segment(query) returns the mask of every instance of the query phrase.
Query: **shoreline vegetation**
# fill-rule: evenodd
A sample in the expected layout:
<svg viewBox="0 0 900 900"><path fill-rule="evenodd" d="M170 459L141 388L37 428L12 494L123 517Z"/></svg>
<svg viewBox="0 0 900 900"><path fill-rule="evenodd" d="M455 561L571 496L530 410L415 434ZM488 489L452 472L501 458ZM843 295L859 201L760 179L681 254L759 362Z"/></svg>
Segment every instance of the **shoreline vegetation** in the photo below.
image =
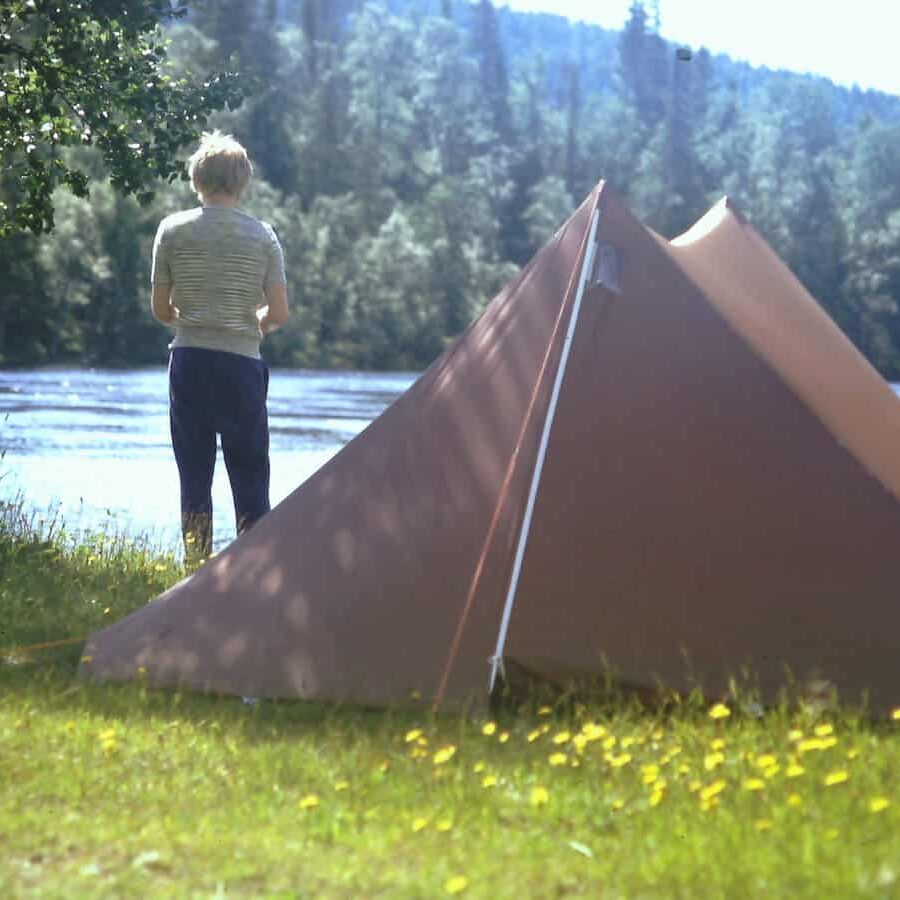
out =
<svg viewBox="0 0 900 900"><path fill-rule="evenodd" d="M618 696L590 702L571 697L539 698L487 712L456 714L221 697L149 689L144 683L96 684L76 677L80 646L17 653L17 646L86 635L149 601L187 573L174 557L128 536L98 533L70 536L60 518L32 513L21 497L3 501L0 517L0 890L4 896L189 896L592 897L885 897L900 887L900 709L886 722L874 723L853 710L783 704L762 713L737 696L713 701L694 695L662 708Z"/></svg>
<svg viewBox="0 0 900 900"><path fill-rule="evenodd" d="M639 220L667 239L683 233L727 193L872 365L889 379L900 379L900 264L894 251L900 237L900 97L833 85L828 79L758 68L697 46L689 63L663 37L651 3L633 2L622 31L463 0L290 0L260 4L209 0L163 31L169 48L161 76L203 81L227 69L249 90L240 108L211 115L204 126L232 133L247 147L256 169L242 208L276 228L285 251L292 318L263 345L266 362L323 370L420 371L441 354L569 216L601 178L608 180ZM149 313L149 263L152 238L163 216L197 203L182 181L159 185L143 206L114 190L95 146L60 149L60 160L85 173L91 197L54 191L55 231L39 238L23 233L0 240L0 364L110 364L162 361L168 336Z"/></svg>

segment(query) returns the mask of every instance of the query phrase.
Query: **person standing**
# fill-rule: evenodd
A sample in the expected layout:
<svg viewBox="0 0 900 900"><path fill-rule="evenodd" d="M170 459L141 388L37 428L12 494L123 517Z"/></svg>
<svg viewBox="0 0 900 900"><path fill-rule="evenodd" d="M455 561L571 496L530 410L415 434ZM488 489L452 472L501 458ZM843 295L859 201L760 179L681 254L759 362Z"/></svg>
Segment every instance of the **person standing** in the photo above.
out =
<svg viewBox="0 0 900 900"><path fill-rule="evenodd" d="M253 170L245 149L233 137L217 132L205 134L189 162L190 182L202 205L164 217L157 231L152 251L152 313L159 322L175 329L169 360L169 403L171 438L180 479L182 528L186 562L193 566L212 554L212 484L219 434L221 443L233 497L237 534L243 533L270 510L269 489L270 468L267 399L269 372L259 353L261 338L285 324L289 314L283 251L273 228L237 208Z"/></svg>

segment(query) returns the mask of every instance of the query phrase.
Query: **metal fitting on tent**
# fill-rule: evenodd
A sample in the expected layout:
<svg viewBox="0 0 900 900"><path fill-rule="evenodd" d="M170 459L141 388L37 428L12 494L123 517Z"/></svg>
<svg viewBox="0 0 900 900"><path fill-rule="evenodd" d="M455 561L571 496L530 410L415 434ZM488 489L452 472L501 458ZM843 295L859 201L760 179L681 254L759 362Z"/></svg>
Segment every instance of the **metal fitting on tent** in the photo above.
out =
<svg viewBox="0 0 900 900"><path fill-rule="evenodd" d="M620 267L618 250L609 242L599 242L590 281L591 286L600 285L617 294L622 293L619 278Z"/></svg>

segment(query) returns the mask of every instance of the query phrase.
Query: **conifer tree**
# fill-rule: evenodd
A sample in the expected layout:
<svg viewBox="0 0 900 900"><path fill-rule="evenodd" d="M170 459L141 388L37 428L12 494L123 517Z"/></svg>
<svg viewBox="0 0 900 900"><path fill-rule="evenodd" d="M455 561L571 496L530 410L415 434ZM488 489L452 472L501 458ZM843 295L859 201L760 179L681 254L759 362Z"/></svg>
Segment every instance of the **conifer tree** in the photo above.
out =
<svg viewBox="0 0 900 900"><path fill-rule="evenodd" d="M512 141L512 121L509 103L509 82L506 55L500 35L496 11L491 0L480 0L475 12L474 40L476 53L480 65L483 88L491 113L494 130L502 143L509 145Z"/></svg>
<svg viewBox="0 0 900 900"><path fill-rule="evenodd" d="M565 184L569 193L573 193L578 180L579 166L579 134L582 100L580 74L578 64L571 63L568 68L567 117L565 174Z"/></svg>

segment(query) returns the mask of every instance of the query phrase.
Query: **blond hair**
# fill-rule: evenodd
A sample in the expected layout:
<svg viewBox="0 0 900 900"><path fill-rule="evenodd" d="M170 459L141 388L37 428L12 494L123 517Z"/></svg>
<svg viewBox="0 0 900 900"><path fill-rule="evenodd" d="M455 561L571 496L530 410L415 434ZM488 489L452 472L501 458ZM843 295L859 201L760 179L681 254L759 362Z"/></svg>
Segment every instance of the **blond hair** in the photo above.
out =
<svg viewBox="0 0 900 900"><path fill-rule="evenodd" d="M221 193L238 196L243 192L252 174L252 167L244 147L230 135L224 134L217 130L211 133L203 133L198 149L190 157L188 170L193 190L199 195L207 195Z"/></svg>

